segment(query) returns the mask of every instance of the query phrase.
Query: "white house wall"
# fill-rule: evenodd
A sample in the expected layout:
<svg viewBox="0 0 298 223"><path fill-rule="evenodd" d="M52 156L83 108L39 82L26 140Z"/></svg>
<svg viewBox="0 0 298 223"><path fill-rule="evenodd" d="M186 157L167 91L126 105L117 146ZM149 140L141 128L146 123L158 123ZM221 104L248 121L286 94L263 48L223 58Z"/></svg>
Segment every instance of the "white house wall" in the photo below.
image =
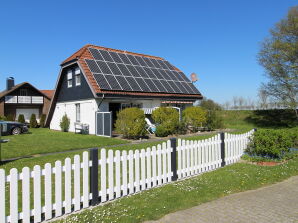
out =
<svg viewBox="0 0 298 223"><path fill-rule="evenodd" d="M74 124L76 121L76 104L80 104L80 113L81 122L79 123L88 124L89 126L89 134L95 134L95 113L97 110L97 104L95 99L90 99L92 100L82 100L78 101L66 102L57 103L55 109L50 125L50 129L57 130L61 130L60 126L60 122L64 114L66 114L70 119L70 126L69 130L70 132L74 132L75 131Z"/></svg>

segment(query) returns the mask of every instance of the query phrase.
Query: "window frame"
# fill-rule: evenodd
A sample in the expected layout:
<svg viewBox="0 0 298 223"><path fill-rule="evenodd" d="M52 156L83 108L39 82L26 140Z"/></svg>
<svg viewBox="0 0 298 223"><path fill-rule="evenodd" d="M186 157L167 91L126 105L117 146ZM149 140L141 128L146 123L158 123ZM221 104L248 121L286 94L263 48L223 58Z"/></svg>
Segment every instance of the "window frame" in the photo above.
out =
<svg viewBox="0 0 298 223"><path fill-rule="evenodd" d="M81 112L80 103L76 103L75 106L76 121L77 122L79 122L80 124L81 120Z"/></svg>
<svg viewBox="0 0 298 223"><path fill-rule="evenodd" d="M81 84L81 72L79 68L77 67L75 70L75 86L80 86ZM78 81L79 79L79 83Z"/></svg>
<svg viewBox="0 0 298 223"><path fill-rule="evenodd" d="M67 87L69 88L73 87L73 80L72 82L73 78L73 73L71 69L67 71Z"/></svg>

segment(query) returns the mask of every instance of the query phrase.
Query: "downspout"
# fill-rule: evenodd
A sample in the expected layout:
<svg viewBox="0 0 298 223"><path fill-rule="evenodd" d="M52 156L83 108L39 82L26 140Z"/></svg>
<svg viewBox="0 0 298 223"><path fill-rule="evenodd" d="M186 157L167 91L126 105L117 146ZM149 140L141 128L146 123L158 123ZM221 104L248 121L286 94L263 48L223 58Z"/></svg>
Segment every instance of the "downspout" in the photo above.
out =
<svg viewBox="0 0 298 223"><path fill-rule="evenodd" d="M98 112L100 110L100 106L102 103L104 99L105 95L103 93L102 98L98 106Z"/></svg>

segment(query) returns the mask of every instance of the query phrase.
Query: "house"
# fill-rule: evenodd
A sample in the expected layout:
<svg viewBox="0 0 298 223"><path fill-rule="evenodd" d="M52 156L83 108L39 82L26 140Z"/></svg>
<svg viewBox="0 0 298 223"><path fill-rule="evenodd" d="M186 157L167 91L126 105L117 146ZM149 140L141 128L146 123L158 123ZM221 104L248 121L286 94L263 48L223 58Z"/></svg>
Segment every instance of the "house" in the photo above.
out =
<svg viewBox="0 0 298 223"><path fill-rule="evenodd" d="M70 131L75 132L77 125L84 125L89 127L89 133L92 134L110 136L116 119L116 115L119 110L129 107L138 107L144 110L145 114L150 115L156 107L165 106L173 106L180 110L191 105L197 100L202 99L202 95L189 79L185 75L183 72L161 57L152 56L108 48L92 45L86 45L61 63L61 68L53 98L46 123L54 130L60 130L60 120L65 113L70 119Z"/></svg>
<svg viewBox="0 0 298 223"><path fill-rule="evenodd" d="M15 85L15 81L13 77L9 77L6 81L6 90L0 92L0 116L5 116L12 115L16 121L20 113L24 115L26 121L29 122L31 115L34 114L36 115L37 119L39 119L41 114L47 114L49 109L50 105L51 98L54 92L53 90L39 90L29 83L25 82Z"/></svg>

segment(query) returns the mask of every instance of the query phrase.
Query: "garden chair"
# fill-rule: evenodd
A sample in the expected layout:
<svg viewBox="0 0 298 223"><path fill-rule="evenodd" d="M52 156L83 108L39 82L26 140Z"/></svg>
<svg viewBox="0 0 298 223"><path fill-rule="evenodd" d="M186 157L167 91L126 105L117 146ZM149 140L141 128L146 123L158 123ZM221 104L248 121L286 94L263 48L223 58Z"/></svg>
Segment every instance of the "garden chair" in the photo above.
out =
<svg viewBox="0 0 298 223"><path fill-rule="evenodd" d="M156 126L153 124L151 122L148 118L145 118L146 124L147 122L146 129L150 134L154 134L156 130Z"/></svg>

